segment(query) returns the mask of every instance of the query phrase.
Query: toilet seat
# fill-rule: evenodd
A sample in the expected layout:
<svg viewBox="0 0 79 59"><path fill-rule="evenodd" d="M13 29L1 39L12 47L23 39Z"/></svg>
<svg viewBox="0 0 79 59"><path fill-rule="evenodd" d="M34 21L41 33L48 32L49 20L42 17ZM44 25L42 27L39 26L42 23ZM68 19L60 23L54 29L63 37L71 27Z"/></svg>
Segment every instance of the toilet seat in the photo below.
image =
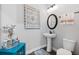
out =
<svg viewBox="0 0 79 59"><path fill-rule="evenodd" d="M72 52L69 51L65 49L61 48L57 50L57 55L72 55Z"/></svg>

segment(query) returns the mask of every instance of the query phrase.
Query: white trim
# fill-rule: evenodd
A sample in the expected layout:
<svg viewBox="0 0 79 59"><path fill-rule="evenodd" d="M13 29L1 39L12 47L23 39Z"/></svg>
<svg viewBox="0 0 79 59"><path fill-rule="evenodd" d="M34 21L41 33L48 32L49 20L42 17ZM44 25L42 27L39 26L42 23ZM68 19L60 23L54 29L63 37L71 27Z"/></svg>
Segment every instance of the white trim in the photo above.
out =
<svg viewBox="0 0 79 59"><path fill-rule="evenodd" d="M42 45L42 46L32 49L28 51L26 51L26 53L27 55L41 48L47 47L45 46L47 45ZM54 50L56 53L57 50L58 49L53 47L52 50Z"/></svg>
<svg viewBox="0 0 79 59"><path fill-rule="evenodd" d="M56 53L57 55L57 48L54 48L53 46L52 51L53 49Z"/></svg>
<svg viewBox="0 0 79 59"><path fill-rule="evenodd" d="M58 49L53 47L52 50L54 50L56 53L57 50Z"/></svg>
<svg viewBox="0 0 79 59"><path fill-rule="evenodd" d="M46 45L41 45L43 46L37 47L28 51L26 51L26 54L29 54L33 52L34 51L38 50L38 49L46 47Z"/></svg>

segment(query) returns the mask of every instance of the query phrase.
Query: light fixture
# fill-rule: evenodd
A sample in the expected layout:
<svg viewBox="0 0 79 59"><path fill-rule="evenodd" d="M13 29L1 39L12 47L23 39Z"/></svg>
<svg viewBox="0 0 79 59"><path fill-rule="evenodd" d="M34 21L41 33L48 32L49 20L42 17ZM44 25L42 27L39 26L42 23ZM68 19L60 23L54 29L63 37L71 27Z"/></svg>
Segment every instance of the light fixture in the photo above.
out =
<svg viewBox="0 0 79 59"><path fill-rule="evenodd" d="M49 13L55 10L57 10L58 6L55 5L57 4L53 4L49 7L48 8L47 12Z"/></svg>

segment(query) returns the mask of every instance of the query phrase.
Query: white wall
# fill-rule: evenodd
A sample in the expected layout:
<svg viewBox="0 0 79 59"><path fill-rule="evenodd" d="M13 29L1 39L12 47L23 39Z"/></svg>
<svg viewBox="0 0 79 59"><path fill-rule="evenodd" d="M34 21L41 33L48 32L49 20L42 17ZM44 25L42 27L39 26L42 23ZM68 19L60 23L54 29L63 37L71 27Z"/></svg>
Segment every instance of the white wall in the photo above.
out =
<svg viewBox="0 0 79 59"><path fill-rule="evenodd" d="M12 5L14 4L10 5L8 5L4 4L6 5L1 5L1 19L2 23L1 21L2 26L8 24L6 25L15 24L17 25L16 30L16 35L18 35L20 40L25 42L27 47L26 48L26 49L28 53L31 52L31 51L36 49L42 46L46 45L46 41L42 34L42 33L47 32L49 31L46 23L47 19L47 18L49 14L46 13L46 7L45 9L44 5L29 5L32 6L40 10L40 20L41 26L40 24L40 29L33 29L27 30L29 29L24 29L23 23L24 21L24 16L23 16L24 14L23 9L24 11L23 6L23 5L18 4L20 5ZM77 40L77 44L75 49L75 53L78 54L79 54L79 35L78 37L79 33L79 16L78 18L79 14L76 14L75 17L76 24L72 25L64 25L60 24L60 19L58 19L58 25L56 29L55 30L55 31L57 35L56 39L52 41L53 43L52 47L53 45L53 47L58 49L59 48L63 47L62 40L64 38L75 40ZM64 13L68 12L75 11L79 10L79 5L61 5L63 4L59 5L59 6L58 10L51 12L57 15L58 16L62 15Z"/></svg>
<svg viewBox="0 0 79 59"><path fill-rule="evenodd" d="M27 51L26 52L28 53L38 48L42 47L46 45L46 44L45 40L46 42L45 38L43 38L42 32L46 32L46 26L47 28L46 24L46 21L47 17L46 19L47 15L46 17L46 10L45 12L44 8L45 10L44 5L29 5L37 9L39 9L40 13L40 29L24 29L24 5L19 5L21 4L15 5L11 4L13 5L9 4L11 5L6 4L8 5L4 4L6 5L1 5L1 14L2 26L5 25L16 24L16 32L15 30L16 33L14 34L18 35L20 40L25 42L26 44L26 49Z"/></svg>
<svg viewBox="0 0 79 59"><path fill-rule="evenodd" d="M0 41L1 39L1 4L0 6ZM1 44L1 41L0 43ZM0 46L1 48L1 45Z"/></svg>
<svg viewBox="0 0 79 59"><path fill-rule="evenodd" d="M53 40L53 47L57 49L60 48L64 47L63 46L62 39L65 38L73 40L77 40L77 43L75 49L75 54L79 54L79 14L75 14L74 21L75 19L75 24L71 25L66 25L60 24L60 21L59 16L61 16L61 15L66 13L71 12L79 11L79 5L75 5L71 4L73 5L70 5L66 4L68 5L60 4L58 5L58 9L52 12L53 13L57 15L58 19L58 24L56 29L55 30L55 31L57 35L57 36L55 40Z"/></svg>
<svg viewBox="0 0 79 59"><path fill-rule="evenodd" d="M2 26L7 24L8 25L12 24L16 24L16 20L15 22L17 16L15 15L17 15L16 12L16 5L10 5L4 4L6 5L1 5L1 19L2 21L1 22Z"/></svg>

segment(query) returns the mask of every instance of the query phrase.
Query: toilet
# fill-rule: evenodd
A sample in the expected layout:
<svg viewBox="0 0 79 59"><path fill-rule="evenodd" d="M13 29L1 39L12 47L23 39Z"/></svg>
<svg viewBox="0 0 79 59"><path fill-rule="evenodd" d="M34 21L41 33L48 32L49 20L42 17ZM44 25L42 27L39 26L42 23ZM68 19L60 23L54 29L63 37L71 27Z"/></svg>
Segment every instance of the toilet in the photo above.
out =
<svg viewBox="0 0 79 59"><path fill-rule="evenodd" d="M57 55L72 55L72 53L74 50L75 45L76 41L67 39L63 39L63 48L58 49L57 51Z"/></svg>

